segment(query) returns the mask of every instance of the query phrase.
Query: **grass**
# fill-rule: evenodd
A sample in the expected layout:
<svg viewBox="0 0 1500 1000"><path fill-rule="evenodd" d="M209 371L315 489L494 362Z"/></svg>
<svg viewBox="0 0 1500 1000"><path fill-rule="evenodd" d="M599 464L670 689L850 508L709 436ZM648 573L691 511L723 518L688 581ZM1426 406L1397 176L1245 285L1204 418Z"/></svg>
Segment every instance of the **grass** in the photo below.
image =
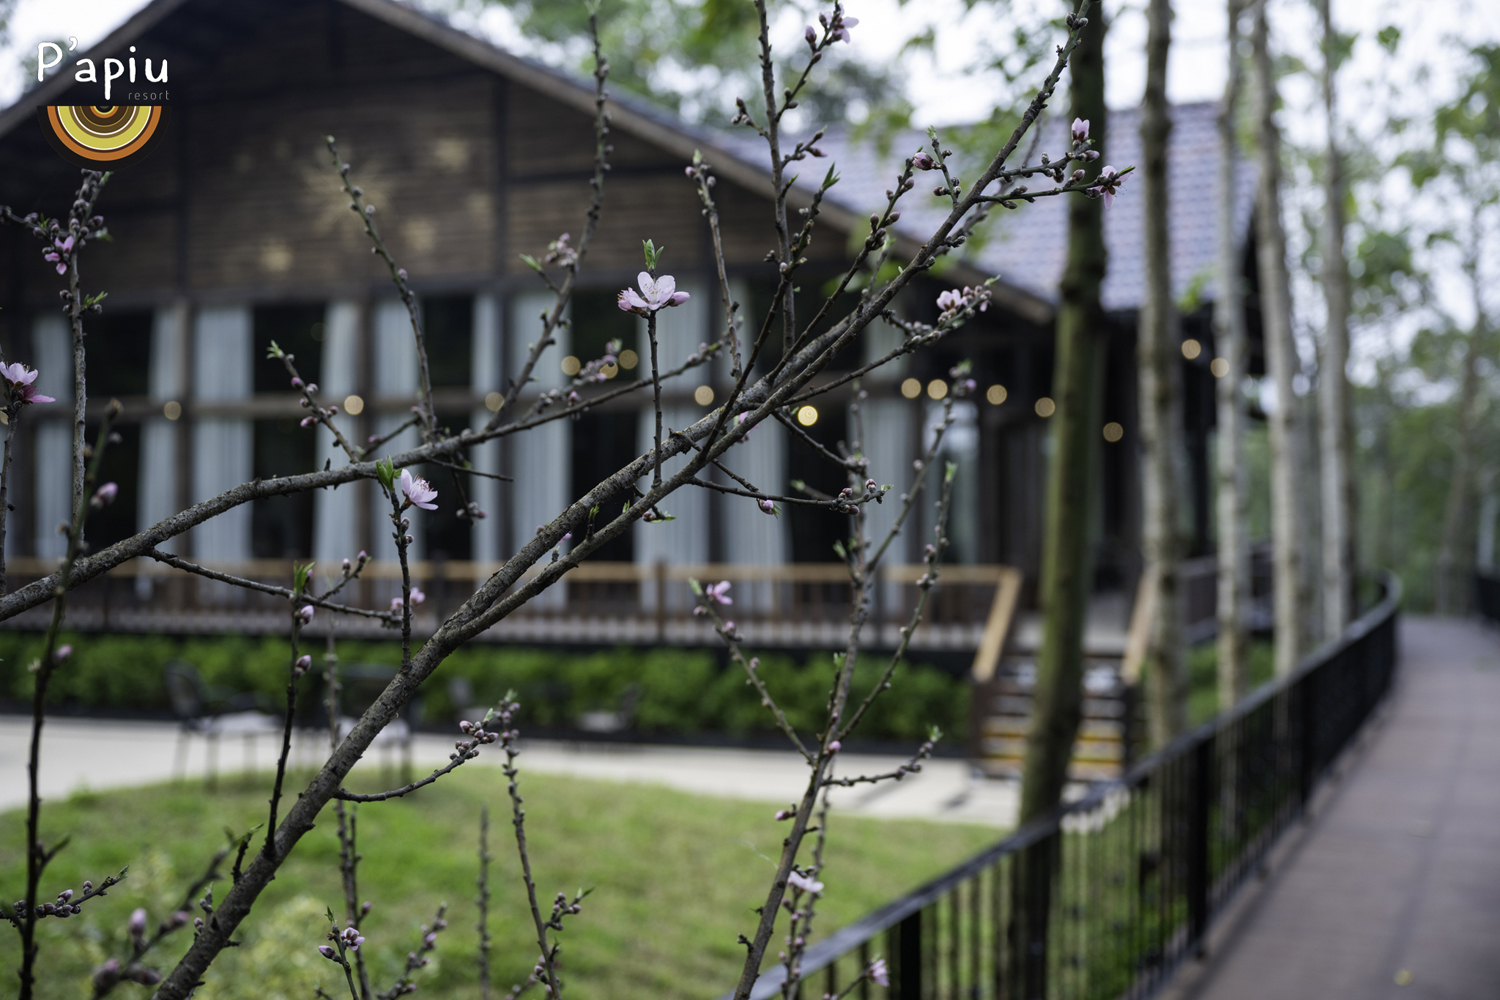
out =
<svg viewBox="0 0 1500 1000"><path fill-rule="evenodd" d="M743 954L735 935L751 932L785 827L774 822L768 805L694 796L664 788L522 774L533 869L545 905L558 891L594 890L561 936L564 979L574 995L605 1000L711 1000L732 986ZM446 901L449 928L440 936L436 960L416 977L423 996L477 997L475 877L479 812L485 803L491 809L493 980L501 994L525 975L536 955L500 770L474 767L401 800L362 807L358 814L362 897L375 903L364 929L375 991L387 990L439 904ZM42 998L89 996L88 975L96 963L127 952L125 923L133 907L147 907L152 927L175 906L230 828L238 834L264 820L269 779L261 775L207 794L195 782L76 796L43 809L43 841L73 838L48 871L43 896L131 866L128 880L70 920L41 923ZM242 945L226 951L196 995L201 998L311 998L316 983L335 996L347 995L340 970L314 951L324 940L326 907L341 913L334 818L330 809L299 845L237 935ZM993 830L971 826L837 817L832 825L824 878L827 888L816 926L829 933L941 872L997 839ZM22 812L0 816L0 899L18 899L24 885ZM164 969L184 950L189 931L181 931L158 956ZM14 968L17 939L5 931L0 968ZM0 996L14 996L15 979L0 975ZM115 996L147 996L140 986L126 985Z"/></svg>

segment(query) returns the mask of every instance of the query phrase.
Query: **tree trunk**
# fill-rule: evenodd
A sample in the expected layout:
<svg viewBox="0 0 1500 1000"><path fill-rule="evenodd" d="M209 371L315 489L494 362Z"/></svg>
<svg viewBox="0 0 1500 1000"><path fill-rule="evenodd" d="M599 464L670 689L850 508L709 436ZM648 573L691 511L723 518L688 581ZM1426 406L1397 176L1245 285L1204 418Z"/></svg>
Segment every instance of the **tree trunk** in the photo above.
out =
<svg viewBox="0 0 1500 1000"><path fill-rule="evenodd" d="M1324 184L1325 208L1323 223L1323 289L1326 302L1326 327L1319 376L1320 439L1323 639L1335 640L1356 615L1354 513L1350 436L1349 388L1346 371L1349 349L1350 281L1345 254L1345 180L1341 154L1336 140L1335 91L1337 43L1328 0L1318 0L1323 26L1324 72L1323 84L1327 138Z"/></svg>
<svg viewBox="0 0 1500 1000"><path fill-rule="evenodd" d="M1089 521L1097 488L1099 383L1106 331L1100 291L1106 265L1101 199L1074 198L1068 208L1068 256L1060 288L1061 301L1057 321L1053 394L1057 407L1051 419L1052 453L1048 469L1048 500L1043 542L1040 597L1044 618L1033 711L1023 780L1020 819L1024 822L1048 811L1060 800L1082 712L1082 642L1094 557ZM1096 7L1070 60L1070 116L1089 120L1097 149L1105 147L1106 125L1103 48L1105 20Z"/></svg>
<svg viewBox="0 0 1500 1000"><path fill-rule="evenodd" d="M1181 499L1184 493L1178 470L1183 466L1180 337L1172 295L1168 203L1167 147L1171 126L1166 91L1171 12L1170 0L1150 0L1148 7L1147 73L1141 128L1145 210L1145 295L1138 331L1139 418L1142 446L1143 553L1146 574L1155 584L1155 594L1143 665L1148 677L1150 735L1154 746L1162 747L1185 728L1187 686L1183 648L1178 567L1181 556Z"/></svg>
<svg viewBox="0 0 1500 1000"><path fill-rule="evenodd" d="M1298 363L1292 331L1289 280L1280 199L1280 135L1274 118L1277 95L1268 43L1266 0L1257 0L1252 35L1252 62L1258 123L1257 262L1260 281L1264 340L1269 372L1275 386L1276 404L1269 416L1275 643L1275 668L1279 677L1293 671L1303 651L1303 610L1307 603L1300 563L1299 542L1300 467L1296 437L1297 406L1293 382Z"/></svg>
<svg viewBox="0 0 1500 1000"><path fill-rule="evenodd" d="M1218 561L1217 642L1218 706L1225 712L1242 698L1248 689L1246 604L1250 586L1247 516L1247 476L1244 458L1244 436L1248 413L1242 387L1246 376L1246 327L1240 269L1240 250L1235 231L1235 206L1238 144L1235 127L1241 82L1238 21L1243 5L1242 0L1228 0L1228 79L1218 122L1221 159L1219 172L1218 275L1214 314L1217 354L1225 362L1217 384Z"/></svg>
<svg viewBox="0 0 1500 1000"><path fill-rule="evenodd" d="M1464 267L1475 296L1476 320L1465 347L1458 407L1458 436L1435 569L1434 602L1439 614L1466 614L1470 608L1468 578L1471 571L1468 556L1472 553L1473 461L1478 427L1480 380L1478 362L1484 351L1486 320L1482 302L1477 246L1472 246Z"/></svg>

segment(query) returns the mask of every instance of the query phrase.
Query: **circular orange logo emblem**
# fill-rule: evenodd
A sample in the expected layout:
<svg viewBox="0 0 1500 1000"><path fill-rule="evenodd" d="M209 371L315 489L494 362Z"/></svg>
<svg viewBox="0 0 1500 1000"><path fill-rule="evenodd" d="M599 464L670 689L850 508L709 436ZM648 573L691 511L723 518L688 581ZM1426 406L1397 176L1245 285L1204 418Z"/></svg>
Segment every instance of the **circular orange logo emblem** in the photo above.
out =
<svg viewBox="0 0 1500 1000"><path fill-rule="evenodd" d="M38 108L38 119L48 140L57 152L72 163L88 169L113 170L137 162L150 152L162 135L167 112L166 106L122 105L101 106L43 106Z"/></svg>

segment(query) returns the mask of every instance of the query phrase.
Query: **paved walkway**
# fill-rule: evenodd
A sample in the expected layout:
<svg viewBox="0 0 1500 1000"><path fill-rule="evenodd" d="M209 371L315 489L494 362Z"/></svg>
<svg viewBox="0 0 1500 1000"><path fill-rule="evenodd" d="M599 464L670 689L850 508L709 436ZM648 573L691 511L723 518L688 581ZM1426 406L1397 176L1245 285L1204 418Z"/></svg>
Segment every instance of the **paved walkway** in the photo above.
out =
<svg viewBox="0 0 1500 1000"><path fill-rule="evenodd" d="M628 744L576 743L523 740L522 769L536 773L557 773L604 780L653 783L699 794L751 800L784 806L797 797L806 780L806 770L795 752ZM82 788L97 790L166 781L175 777L179 730L174 724L50 718L44 729L41 781L43 798L60 798ZM1018 802L1016 784L975 778L966 761L943 759L925 762L922 772L900 781L836 790L835 809L856 815L972 823L1007 828L1014 825ZM0 716L0 811L25 805L29 719ZM237 737L225 737L217 755L221 773L274 767L278 734L247 743ZM421 735L415 740L414 759L418 774L446 762L459 735L448 737ZM849 754L840 759L840 774L871 774L893 771L905 758ZM207 741L194 736L186 745L185 773L200 779L208 770ZM307 767L320 762L327 753L326 736L294 742L294 760ZM359 767L395 767L395 755L377 746ZM485 752L469 766L498 766L500 754Z"/></svg>
<svg viewBox="0 0 1500 1000"><path fill-rule="evenodd" d="M1184 1000L1472 1000L1500 997L1500 633L1467 622L1409 617L1401 625L1402 658L1397 689L1390 712L1344 778L1323 800L1309 829L1295 839L1262 890L1254 889L1239 918L1229 917L1207 962L1188 968L1176 994Z"/></svg>

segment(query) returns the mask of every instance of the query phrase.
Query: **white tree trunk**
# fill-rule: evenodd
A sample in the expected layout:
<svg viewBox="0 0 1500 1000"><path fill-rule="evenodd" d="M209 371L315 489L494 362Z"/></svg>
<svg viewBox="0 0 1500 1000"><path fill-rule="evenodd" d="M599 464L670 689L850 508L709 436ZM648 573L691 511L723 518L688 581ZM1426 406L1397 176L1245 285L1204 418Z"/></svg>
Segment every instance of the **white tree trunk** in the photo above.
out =
<svg viewBox="0 0 1500 1000"><path fill-rule="evenodd" d="M1293 381L1298 362L1292 333L1290 288L1286 259L1286 239L1281 217L1280 190L1281 173L1279 132L1275 122L1276 88L1269 50L1266 1L1256 3L1252 43L1252 62L1257 102L1258 134L1257 262L1260 281L1264 338L1268 367L1275 387L1276 405L1269 415L1271 474L1271 506L1276 672L1281 677L1292 672L1303 651L1303 612L1306 602L1300 564L1299 535L1300 473L1296 441L1296 405Z"/></svg>
<svg viewBox="0 0 1500 1000"><path fill-rule="evenodd" d="M1349 351L1350 280L1345 255L1345 183L1341 153L1336 141L1334 52L1337 44L1328 0L1318 0L1324 29L1324 94L1327 135L1323 232L1323 287L1326 303L1326 325L1319 376L1323 639L1334 640L1355 617L1355 588L1354 497L1351 474L1349 390L1346 371Z"/></svg>
<svg viewBox="0 0 1500 1000"><path fill-rule="evenodd" d="M1246 376L1246 331L1235 215L1238 147L1235 125L1241 83L1238 20L1243 4L1240 0L1228 0L1229 74L1218 122L1221 157L1219 173L1218 273L1214 315L1217 353L1224 362L1217 384L1218 569L1217 636L1218 705L1225 712L1243 697L1248 687L1246 661L1247 633L1245 607L1249 594L1249 547L1247 525L1247 476L1244 459L1244 438L1247 410L1242 387Z"/></svg>
<svg viewBox="0 0 1500 1000"><path fill-rule="evenodd" d="M1146 293L1138 333L1139 413L1143 454L1143 530L1146 571L1157 587L1146 651L1146 664L1150 672L1150 726L1153 745L1162 747L1185 728L1187 690L1179 596L1180 524L1182 428L1180 338L1172 299L1168 215L1167 143L1171 128L1166 95L1166 74L1170 40L1170 0L1150 0L1148 7L1147 80L1141 125L1146 223Z"/></svg>

